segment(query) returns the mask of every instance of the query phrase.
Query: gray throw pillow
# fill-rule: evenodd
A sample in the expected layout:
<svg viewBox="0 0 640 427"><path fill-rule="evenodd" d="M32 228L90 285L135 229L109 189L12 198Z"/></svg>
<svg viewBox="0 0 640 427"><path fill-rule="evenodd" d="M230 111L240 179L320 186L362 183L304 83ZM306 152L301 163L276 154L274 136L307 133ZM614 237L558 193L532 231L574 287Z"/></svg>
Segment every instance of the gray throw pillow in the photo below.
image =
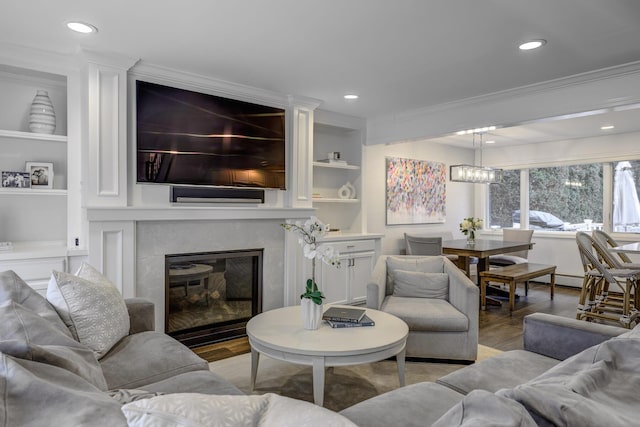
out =
<svg viewBox="0 0 640 427"><path fill-rule="evenodd" d="M45 364L62 368L83 378L99 389L106 390L107 384L100 365L97 360L93 351L60 331L48 321L32 311L13 301L8 301L0 306L0 319L2 319L2 328L0 328L0 352L17 358L36 361Z"/></svg>
<svg viewBox="0 0 640 427"><path fill-rule="evenodd" d="M119 340L128 335L130 327L130 320L126 305L122 296L114 285L109 280L87 264L83 264L78 273L94 280L91 280L61 272L54 271L50 280L47 291L47 298L57 311L76 339L93 350L99 359L109 351Z"/></svg>
<svg viewBox="0 0 640 427"><path fill-rule="evenodd" d="M394 273L395 284L393 294L395 296L401 297L424 298L441 299L448 300L449 276L445 273L428 273L412 271L396 270Z"/></svg>
<svg viewBox="0 0 640 427"><path fill-rule="evenodd" d="M126 420L120 409L121 404L79 376L58 367L28 360L19 359L0 353L0 415L0 425L28 427L57 426L127 427Z"/></svg>
<svg viewBox="0 0 640 427"><path fill-rule="evenodd" d="M390 256L386 259L387 263L387 295L392 294L395 286L393 272L397 270L411 271L415 271L427 273L443 273L443 266L444 262L441 256L425 256L413 257L409 256L405 257L398 257Z"/></svg>
<svg viewBox="0 0 640 427"><path fill-rule="evenodd" d="M0 304L9 301L14 301L44 318L49 321L51 325L61 332L69 337L73 337L67 327L61 319L53 306L41 295L32 288L13 271L9 270L0 273Z"/></svg>

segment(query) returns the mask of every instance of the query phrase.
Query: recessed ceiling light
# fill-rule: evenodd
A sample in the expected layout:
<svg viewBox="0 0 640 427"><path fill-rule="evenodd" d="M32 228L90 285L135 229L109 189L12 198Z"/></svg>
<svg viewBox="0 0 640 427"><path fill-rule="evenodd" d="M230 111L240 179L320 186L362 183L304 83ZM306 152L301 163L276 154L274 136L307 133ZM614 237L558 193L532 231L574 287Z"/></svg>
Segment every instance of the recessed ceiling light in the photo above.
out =
<svg viewBox="0 0 640 427"><path fill-rule="evenodd" d="M73 31L85 34L94 33L98 31L96 27L90 24L85 23L77 21L70 21L66 23L67 28L68 28Z"/></svg>
<svg viewBox="0 0 640 427"><path fill-rule="evenodd" d="M605 126L601 126L600 130L609 130L614 129L614 126L612 125L607 125Z"/></svg>
<svg viewBox="0 0 640 427"><path fill-rule="evenodd" d="M355 100L359 98L359 96L355 94L346 94L345 96L344 94L344 99L351 100Z"/></svg>
<svg viewBox="0 0 640 427"><path fill-rule="evenodd" d="M494 140L489 140L484 142L486 144L494 144L497 142Z"/></svg>
<svg viewBox="0 0 640 427"><path fill-rule="evenodd" d="M538 48L546 44L546 40L540 39L538 40L531 40L523 43L519 45L519 49L522 50L530 50Z"/></svg>

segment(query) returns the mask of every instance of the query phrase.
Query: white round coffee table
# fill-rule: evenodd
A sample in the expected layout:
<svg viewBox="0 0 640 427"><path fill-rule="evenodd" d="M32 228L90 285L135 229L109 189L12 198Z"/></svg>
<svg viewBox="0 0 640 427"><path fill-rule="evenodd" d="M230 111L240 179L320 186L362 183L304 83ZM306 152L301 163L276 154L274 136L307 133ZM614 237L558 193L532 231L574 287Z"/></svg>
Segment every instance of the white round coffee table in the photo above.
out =
<svg viewBox="0 0 640 427"><path fill-rule="evenodd" d="M332 328L323 321L318 330L304 330L300 312L300 306L292 306L266 311L252 318L245 326L251 347L251 387L254 389L260 353L285 362L313 366L313 387L314 401L319 407L323 405L325 367L354 365L374 362L396 356L400 387L405 385L404 371L406 342L408 334L408 326L404 321L390 314L367 308L367 315L375 322L375 326L366 327Z"/></svg>

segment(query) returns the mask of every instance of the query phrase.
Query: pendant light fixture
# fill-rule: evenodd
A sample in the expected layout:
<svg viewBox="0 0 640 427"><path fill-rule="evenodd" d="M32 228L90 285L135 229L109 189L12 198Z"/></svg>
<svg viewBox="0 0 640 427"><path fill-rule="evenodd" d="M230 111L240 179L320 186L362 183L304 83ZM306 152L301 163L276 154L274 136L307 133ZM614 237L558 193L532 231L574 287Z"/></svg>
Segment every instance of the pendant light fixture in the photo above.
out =
<svg viewBox="0 0 640 427"><path fill-rule="evenodd" d="M474 151L476 143L475 140L477 134L479 138L480 158L480 165L476 166L474 160L474 165L450 165L450 181L458 182L479 183L487 184L501 182L502 178L502 169L498 169L487 167L483 167L482 162L482 153L483 131L474 131L467 131L464 133L472 133L472 139Z"/></svg>

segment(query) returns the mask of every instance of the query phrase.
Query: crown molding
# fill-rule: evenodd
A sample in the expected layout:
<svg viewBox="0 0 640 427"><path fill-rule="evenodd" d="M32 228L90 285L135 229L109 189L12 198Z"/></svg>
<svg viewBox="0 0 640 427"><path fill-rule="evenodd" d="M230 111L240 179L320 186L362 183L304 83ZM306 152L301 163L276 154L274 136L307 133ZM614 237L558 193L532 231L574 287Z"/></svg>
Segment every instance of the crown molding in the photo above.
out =
<svg viewBox="0 0 640 427"><path fill-rule="evenodd" d="M282 108L286 108L293 104L315 109L321 102L317 100L298 96L280 94L275 92L225 80L148 63L140 61L128 72L131 78L154 82L160 84L167 84L172 86L228 98Z"/></svg>

